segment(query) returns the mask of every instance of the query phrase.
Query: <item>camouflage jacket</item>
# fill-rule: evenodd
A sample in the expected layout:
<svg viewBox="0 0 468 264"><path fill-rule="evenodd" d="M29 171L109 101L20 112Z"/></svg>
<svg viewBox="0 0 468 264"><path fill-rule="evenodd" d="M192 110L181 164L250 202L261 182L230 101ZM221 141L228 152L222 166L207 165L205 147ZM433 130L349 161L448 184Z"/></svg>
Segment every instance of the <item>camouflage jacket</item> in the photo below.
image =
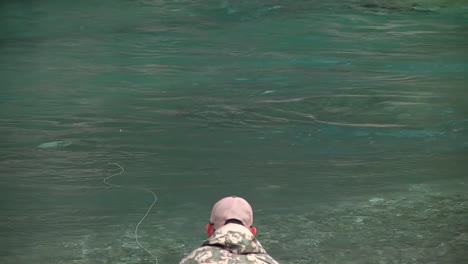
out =
<svg viewBox="0 0 468 264"><path fill-rule="evenodd" d="M241 225L235 224L228 224L215 231L215 233L199 248L195 250L182 260L179 264L279 264L272 257L268 255L260 243L252 233L248 229Z"/></svg>

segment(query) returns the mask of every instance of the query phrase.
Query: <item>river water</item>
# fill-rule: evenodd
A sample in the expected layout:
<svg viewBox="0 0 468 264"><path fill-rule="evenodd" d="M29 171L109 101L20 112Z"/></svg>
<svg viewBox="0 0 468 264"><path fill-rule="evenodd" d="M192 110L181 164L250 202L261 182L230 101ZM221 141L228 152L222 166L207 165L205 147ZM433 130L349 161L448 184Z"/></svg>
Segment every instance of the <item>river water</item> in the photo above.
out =
<svg viewBox="0 0 468 264"><path fill-rule="evenodd" d="M468 4L464 1L225 1L5 1L1 2L0 73L2 84L0 96L0 263L155 263L155 255L161 264L175 263L205 240L204 230L214 201L233 194L245 197L254 207L258 238L270 254L281 263L467 263L465 250L468 243L468 196L467 192L468 120ZM139 221L138 239L151 255L135 242L135 229ZM142 219L154 200L151 191L159 198L146 217Z"/></svg>

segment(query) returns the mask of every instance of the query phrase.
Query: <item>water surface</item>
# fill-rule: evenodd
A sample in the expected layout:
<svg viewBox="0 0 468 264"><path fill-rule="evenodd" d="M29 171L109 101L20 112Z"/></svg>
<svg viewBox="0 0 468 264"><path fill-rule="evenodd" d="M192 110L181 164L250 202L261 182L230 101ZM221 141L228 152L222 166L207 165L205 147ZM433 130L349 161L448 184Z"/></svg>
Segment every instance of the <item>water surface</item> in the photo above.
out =
<svg viewBox="0 0 468 264"><path fill-rule="evenodd" d="M134 228L152 202L151 194L132 187L144 188L155 192L159 200L137 232L143 245L159 258L159 263L175 263L204 241L203 225L207 222L212 204L223 196L234 194L246 197L255 208L258 237L270 254L282 263L462 263L466 260L468 201L466 192L468 108L466 91L468 31L467 5L462 1L421 1L417 3L362 1L119 1L42 2L8 1L1 3L0 74L2 85L0 96L0 168L1 176L0 263L150 263L155 260L135 243ZM125 173L111 178L111 183L125 187L109 187L102 180L120 170L109 162L123 165Z"/></svg>

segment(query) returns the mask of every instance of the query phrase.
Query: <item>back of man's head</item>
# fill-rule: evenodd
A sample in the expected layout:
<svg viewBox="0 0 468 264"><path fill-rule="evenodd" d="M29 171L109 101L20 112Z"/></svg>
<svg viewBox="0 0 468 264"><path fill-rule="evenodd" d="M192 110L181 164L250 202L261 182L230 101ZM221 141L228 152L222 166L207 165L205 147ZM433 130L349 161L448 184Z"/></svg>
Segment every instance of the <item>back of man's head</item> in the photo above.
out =
<svg viewBox="0 0 468 264"><path fill-rule="evenodd" d="M252 208L248 202L244 199L240 197L234 196L230 196L222 199L217 202L213 207L210 219L210 222L213 226L215 230L221 227L229 220L235 219L241 221L244 226L248 228L252 227L253 221L253 212Z"/></svg>

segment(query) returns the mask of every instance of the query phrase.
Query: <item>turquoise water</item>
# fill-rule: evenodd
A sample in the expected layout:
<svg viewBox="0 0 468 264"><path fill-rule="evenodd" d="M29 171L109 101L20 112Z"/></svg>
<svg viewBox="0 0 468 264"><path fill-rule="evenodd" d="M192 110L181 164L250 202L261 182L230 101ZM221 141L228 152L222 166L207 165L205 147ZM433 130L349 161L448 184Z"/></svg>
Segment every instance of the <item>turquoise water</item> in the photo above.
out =
<svg viewBox="0 0 468 264"><path fill-rule="evenodd" d="M467 261L468 227L467 163L468 147L468 94L467 90L468 4L464 1L157 1L5 1L1 2L0 75L2 82L0 97L0 202L0 263L152 263L155 259L136 244L134 229L152 202L152 195L134 187L152 190L159 199L138 229L139 242L159 258L160 264L175 263L202 243L205 237L203 229L213 203L223 196L234 194L246 197L254 206L259 239L271 255L283 263L462 263ZM106 185L103 179L121 171L111 162L124 166L125 172L110 179L119 188Z"/></svg>

